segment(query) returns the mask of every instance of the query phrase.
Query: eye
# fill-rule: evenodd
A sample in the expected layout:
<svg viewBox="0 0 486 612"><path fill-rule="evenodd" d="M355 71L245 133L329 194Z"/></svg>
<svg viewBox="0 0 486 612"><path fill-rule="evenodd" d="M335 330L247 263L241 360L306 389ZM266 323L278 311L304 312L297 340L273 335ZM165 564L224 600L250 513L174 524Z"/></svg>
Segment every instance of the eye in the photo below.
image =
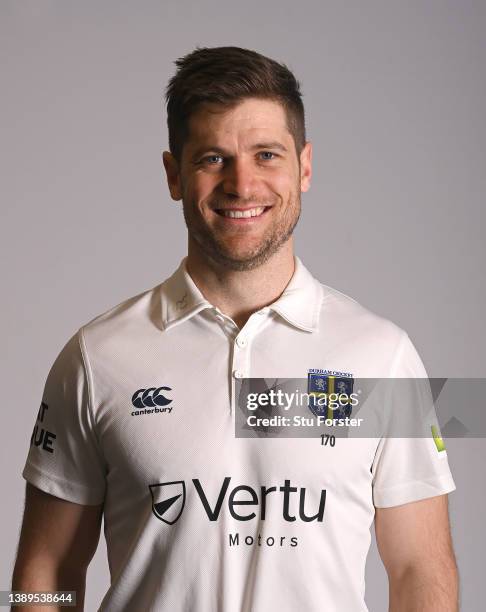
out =
<svg viewBox="0 0 486 612"><path fill-rule="evenodd" d="M269 161L275 158L276 156L276 154L272 152L268 151L262 151L264 152L260 152L259 154L264 161Z"/></svg>
<svg viewBox="0 0 486 612"><path fill-rule="evenodd" d="M209 155L200 160L204 163L211 165L217 165L221 162L223 161L223 157L220 155L215 154L213 155Z"/></svg>

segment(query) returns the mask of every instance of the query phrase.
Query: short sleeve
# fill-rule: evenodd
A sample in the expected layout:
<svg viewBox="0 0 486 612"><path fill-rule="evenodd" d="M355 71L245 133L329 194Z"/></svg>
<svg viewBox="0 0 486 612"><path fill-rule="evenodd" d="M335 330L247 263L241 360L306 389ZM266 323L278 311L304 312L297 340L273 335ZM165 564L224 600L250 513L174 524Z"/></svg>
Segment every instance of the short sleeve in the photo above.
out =
<svg viewBox="0 0 486 612"><path fill-rule="evenodd" d="M104 500L105 488L105 464L96 434L90 399L91 394L89 373L82 343L82 334L81 330L68 341L59 354L49 372L45 385L41 404L37 413L30 441L30 445L22 476L29 482L43 491L55 496L78 504L91 505L101 504Z"/></svg>
<svg viewBox="0 0 486 612"><path fill-rule="evenodd" d="M447 453L441 437L436 414L431 401L422 414L426 414L426 426L431 435L415 437L399 437L395 436L383 437L379 441L372 466L373 484L373 500L375 507L391 507L448 493L456 489L448 462ZM396 354L391 374L392 378L427 379L427 374L423 364L415 348L407 334L403 332ZM406 387L407 395L401 398L401 409L412 408L424 402L423 395L423 384L413 384L412 380Z"/></svg>

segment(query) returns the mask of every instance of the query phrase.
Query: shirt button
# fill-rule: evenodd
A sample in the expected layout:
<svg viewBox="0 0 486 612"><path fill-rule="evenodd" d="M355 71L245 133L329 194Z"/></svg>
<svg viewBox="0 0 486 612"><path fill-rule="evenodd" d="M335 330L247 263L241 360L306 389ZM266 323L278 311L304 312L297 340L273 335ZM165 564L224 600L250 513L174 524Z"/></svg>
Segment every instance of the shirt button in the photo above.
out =
<svg viewBox="0 0 486 612"><path fill-rule="evenodd" d="M236 343L238 346L239 347L245 347L247 344L247 340L243 337L237 337L236 339Z"/></svg>
<svg viewBox="0 0 486 612"><path fill-rule="evenodd" d="M245 378L244 377L244 373L242 371L238 370L234 370L233 374L234 378L239 379Z"/></svg>

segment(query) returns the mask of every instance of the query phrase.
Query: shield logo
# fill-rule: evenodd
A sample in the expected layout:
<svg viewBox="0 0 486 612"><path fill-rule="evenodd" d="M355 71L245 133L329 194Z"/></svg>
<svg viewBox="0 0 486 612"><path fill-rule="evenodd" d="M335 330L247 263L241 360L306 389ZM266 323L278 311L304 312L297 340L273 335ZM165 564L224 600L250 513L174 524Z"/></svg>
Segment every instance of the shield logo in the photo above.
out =
<svg viewBox="0 0 486 612"><path fill-rule="evenodd" d="M167 524L172 525L178 520L182 513L185 502L185 485L184 481L173 481L175 482L160 483L149 485L152 498L152 510L156 517Z"/></svg>
<svg viewBox="0 0 486 612"><path fill-rule="evenodd" d="M322 416L327 418L343 419L351 416L352 408L349 398L353 390L354 380L351 375L342 376L332 375L327 371L314 371L310 370L308 374L309 409L317 416ZM332 406L329 397L332 394L342 396L338 406Z"/></svg>

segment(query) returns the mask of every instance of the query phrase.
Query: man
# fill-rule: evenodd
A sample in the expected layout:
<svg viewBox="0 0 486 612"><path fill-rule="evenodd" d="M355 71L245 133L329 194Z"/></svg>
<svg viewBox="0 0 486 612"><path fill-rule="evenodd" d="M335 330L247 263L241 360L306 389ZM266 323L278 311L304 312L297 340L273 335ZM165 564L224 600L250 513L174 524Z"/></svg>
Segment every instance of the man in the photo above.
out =
<svg viewBox="0 0 486 612"><path fill-rule="evenodd" d="M271 379L318 377L320 387L338 378L343 390L354 377L425 377L422 363L405 332L313 278L293 252L292 233L300 214L302 193L310 187L312 147L305 139L304 112L298 83L286 67L253 51L231 47L196 50L177 62L178 69L167 90L169 149L163 156L171 198L181 202L188 231L188 254L176 272L160 285L121 304L82 327L66 344L50 371L23 475L29 484L13 587L18 590L76 590L81 607L87 567L97 546L103 512L111 582L100 610L263 611L364 611L364 572L373 518L379 549L390 580L390 610L457 611L457 574L449 530L447 494L455 488L444 451L439 452L432 439L338 438L328 445L314 437L235 437L237 382L251 377Z"/></svg>

